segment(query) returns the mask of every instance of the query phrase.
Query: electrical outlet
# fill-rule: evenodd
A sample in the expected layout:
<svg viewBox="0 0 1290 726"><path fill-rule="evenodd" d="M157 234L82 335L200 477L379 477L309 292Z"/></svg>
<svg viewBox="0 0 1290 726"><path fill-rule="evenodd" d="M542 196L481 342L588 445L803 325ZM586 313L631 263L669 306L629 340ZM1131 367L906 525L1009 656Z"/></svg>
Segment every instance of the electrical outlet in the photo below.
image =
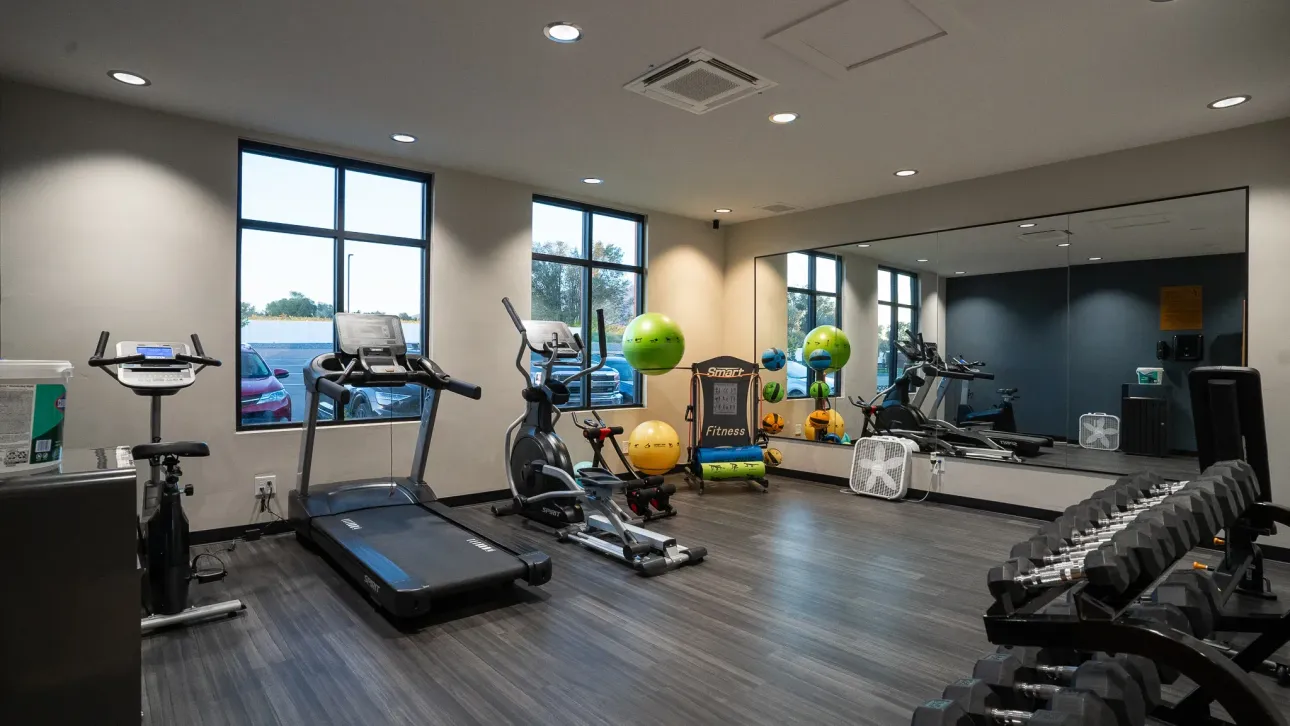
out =
<svg viewBox="0 0 1290 726"><path fill-rule="evenodd" d="M276 474L267 474L265 475L259 475L254 478L254 492L256 500L273 499L276 495Z"/></svg>
<svg viewBox="0 0 1290 726"><path fill-rule="evenodd" d="M803 435L803 427L801 423L796 424L794 429L795 431L795 436L800 437Z"/></svg>

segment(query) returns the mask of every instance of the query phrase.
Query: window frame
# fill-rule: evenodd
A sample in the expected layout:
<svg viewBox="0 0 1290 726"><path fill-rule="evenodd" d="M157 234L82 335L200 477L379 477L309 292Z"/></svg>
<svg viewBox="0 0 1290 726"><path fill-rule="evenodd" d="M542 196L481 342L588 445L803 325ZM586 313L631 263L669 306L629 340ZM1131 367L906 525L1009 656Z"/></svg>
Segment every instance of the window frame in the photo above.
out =
<svg viewBox="0 0 1290 726"><path fill-rule="evenodd" d="M806 288L786 286L786 296L795 293L804 294L808 297L807 330L812 330L818 325L817 314L817 296L834 297L835 313L834 327L842 328L842 294L844 273L842 256L811 250L786 253L805 255L808 259L808 279ZM820 257L834 261L835 275L835 293L818 290L817 269L817 261ZM831 397L841 397L843 389L842 369L834 372L835 378ZM808 366L808 392L802 396L786 395L787 399L799 400L810 399L809 386L813 379L813 371Z"/></svg>
<svg viewBox="0 0 1290 726"><path fill-rule="evenodd" d="M645 312L646 264L646 238L647 216L640 214L622 211L591 204L535 194L532 198L532 205L540 204L573 210L582 213L582 253L580 258L534 252L530 241L531 261L551 262L581 267L582 298L581 331L591 331L593 326L592 273L593 269L603 269L637 274L636 304L637 316ZM613 217L636 223L636 265L593 260L594 246L594 215ZM633 402L609 406L597 406L596 411L645 407L645 375L634 369ZM561 406L561 410L579 411L592 409L590 381L581 388L581 400ZM592 343L590 336L586 336L584 354L581 364L584 368L591 365ZM532 294L532 281L530 277L530 298Z"/></svg>
<svg viewBox="0 0 1290 726"><path fill-rule="evenodd" d="M917 335L920 329L921 297L921 281L918 272L882 265L878 265L878 272L888 272L890 279L890 294L889 301L883 301L879 295L876 302L877 306L888 305L891 312L887 322L888 328L887 340L888 344L887 361L888 378L885 382L881 380L876 381L876 391L881 391L889 387L895 382L897 374L896 366L898 351L895 345L895 334L898 329L899 310L903 308L911 310L910 331ZM911 278L911 304L899 303L899 283L897 278L902 275Z"/></svg>
<svg viewBox="0 0 1290 726"><path fill-rule="evenodd" d="M362 242L419 248L421 252L420 331L422 355L428 354L429 282L428 267L432 221L433 174L322 153L297 149L240 138L238 150L236 241L235 346L237 353L234 381L235 432L267 431L302 428L304 420L280 423L244 424L241 413L241 364L242 328L241 321L243 232L249 230L333 239L333 280L334 312L345 312L350 304L346 296L346 241ZM335 174L334 207L334 227L330 228L248 219L242 216L243 160L247 153L332 168ZM354 171L424 184L421 204L422 234L421 239L345 230L345 171ZM316 422L319 427L414 421L420 420L420 415L346 420L343 406L336 406L334 418ZM338 350L339 345L333 325L333 350ZM294 374L303 376L303 370Z"/></svg>

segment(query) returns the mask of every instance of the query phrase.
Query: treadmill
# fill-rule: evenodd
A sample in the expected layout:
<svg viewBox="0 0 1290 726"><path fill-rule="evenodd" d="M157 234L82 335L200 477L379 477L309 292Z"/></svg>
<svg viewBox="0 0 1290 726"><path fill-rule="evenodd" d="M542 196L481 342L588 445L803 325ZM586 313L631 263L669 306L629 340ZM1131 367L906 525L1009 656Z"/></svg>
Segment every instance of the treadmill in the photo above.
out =
<svg viewBox="0 0 1290 726"><path fill-rule="evenodd" d="M399 619L422 616L431 611L432 601L448 596L509 585L517 580L539 586L551 578L550 558L540 551L517 553L455 519L450 509L441 503L425 480L428 453L441 394L446 391L477 400L481 397L481 387L450 377L429 358L408 353L399 317L389 315L338 313L333 318L339 352L316 356L304 370L307 414L301 444L296 490L289 494L288 517L300 541L322 552L384 611ZM340 408L350 399L350 386L395 387L409 384L420 386L424 392L420 425L410 473L407 477L380 477L311 487L311 469L319 412L319 394L329 396Z"/></svg>

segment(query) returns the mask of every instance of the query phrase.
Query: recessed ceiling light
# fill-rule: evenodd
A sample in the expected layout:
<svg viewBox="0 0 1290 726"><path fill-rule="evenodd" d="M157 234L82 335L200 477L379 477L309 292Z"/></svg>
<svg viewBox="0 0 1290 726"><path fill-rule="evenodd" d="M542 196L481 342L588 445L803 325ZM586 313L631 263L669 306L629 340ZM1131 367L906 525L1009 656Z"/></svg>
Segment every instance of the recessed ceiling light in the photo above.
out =
<svg viewBox="0 0 1290 726"><path fill-rule="evenodd" d="M591 177L581 179L582 183L587 184L597 185L603 183L603 179Z"/></svg>
<svg viewBox="0 0 1290 726"><path fill-rule="evenodd" d="M416 137L408 134L399 133L391 134L391 139L396 142L403 143L413 143L418 140Z"/></svg>
<svg viewBox="0 0 1290 726"><path fill-rule="evenodd" d="M1031 228L1035 227L1037 223L1023 223L1018 226L1021 228Z"/></svg>
<svg viewBox="0 0 1290 726"><path fill-rule="evenodd" d="M871 245L868 243L862 243L857 245L859 246L857 247L864 248L869 248Z"/></svg>
<svg viewBox="0 0 1290 726"><path fill-rule="evenodd" d="M109 71L108 75L115 80L128 85L137 86L147 86L152 84L149 80L136 74L125 71L117 70Z"/></svg>
<svg viewBox="0 0 1290 726"><path fill-rule="evenodd" d="M1089 257L1088 260L1091 261L1099 261L1103 259L1102 257Z"/></svg>
<svg viewBox="0 0 1290 726"><path fill-rule="evenodd" d="M917 262L924 263L928 262L930 260L921 258L916 260Z"/></svg>
<svg viewBox="0 0 1290 726"><path fill-rule="evenodd" d="M1067 242L1063 243L1058 243L1056 246L1060 248L1070 247L1071 243Z"/></svg>
<svg viewBox="0 0 1290 726"><path fill-rule="evenodd" d="M894 172L894 175L900 177L907 177L912 176L917 174L919 171L911 169L907 169L905 170L901 170Z"/></svg>
<svg viewBox="0 0 1290 726"><path fill-rule="evenodd" d="M772 123L779 124L788 124L793 122L798 119L798 114L790 112L781 112L770 115L769 119Z"/></svg>
<svg viewBox="0 0 1290 726"><path fill-rule="evenodd" d="M574 43L581 39L582 35L582 29L578 26L571 23L560 21L550 23L544 27L544 35L551 40L558 43Z"/></svg>
<svg viewBox="0 0 1290 726"><path fill-rule="evenodd" d="M1251 100L1251 96L1247 95L1239 95L1220 99L1208 104L1208 108L1215 109L1223 109L1232 107L1243 104Z"/></svg>
<svg viewBox="0 0 1290 726"><path fill-rule="evenodd" d="M958 275L964 275L967 273L964 271L956 271L955 274Z"/></svg>
<svg viewBox="0 0 1290 726"><path fill-rule="evenodd" d="M714 213L723 214L730 213L732 210L728 208L718 208L714 209Z"/></svg>

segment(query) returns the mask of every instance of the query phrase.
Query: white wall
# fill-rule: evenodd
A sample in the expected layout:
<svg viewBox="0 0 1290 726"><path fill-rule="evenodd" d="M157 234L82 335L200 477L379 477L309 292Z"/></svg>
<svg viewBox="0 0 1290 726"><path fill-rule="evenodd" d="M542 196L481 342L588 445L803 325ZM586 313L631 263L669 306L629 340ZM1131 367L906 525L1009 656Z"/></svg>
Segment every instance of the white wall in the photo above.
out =
<svg viewBox="0 0 1290 726"><path fill-rule="evenodd" d="M1249 186L1249 363L1262 371L1268 430L1273 452L1271 465L1274 500L1290 502L1290 451L1275 445L1290 438L1290 340L1284 333L1290 326L1290 285L1285 284L1290 265L1290 119L1239 129L836 206L734 225L728 229L726 256L726 347L734 352L755 350L751 317L739 313L751 300L755 256L780 252L931 232L944 229ZM989 489L989 477L964 474L966 490ZM1276 544L1290 545L1289 532L1272 539ZM991 473L996 467L977 467Z"/></svg>
<svg viewBox="0 0 1290 726"><path fill-rule="evenodd" d="M114 338L185 338L198 331L209 353L228 362L223 368L207 370L193 387L163 403L166 438L205 440L213 457L184 466L198 493L185 504L195 530L242 524L251 517L253 475L274 471L280 477L281 506L294 479L299 431L236 432L235 336L237 151L239 136L340 153L303 142L254 135L228 127L18 84L0 82L0 354L7 358L70 359L77 367L69 398L68 445L75 447L132 444L147 441L147 402L85 365L100 330L110 330ZM499 303L506 294L526 313L530 290L531 198L540 189L457 171L436 171L429 260L430 354L449 372L485 386L481 403L446 395L440 412L428 478L441 497L502 489L502 430L523 408L513 362L518 339ZM679 320L687 336L686 363L721 351L723 235L703 222L650 213L646 294L649 307ZM416 424L373 424L322 430L314 470L322 481L408 470ZM629 427L652 417L672 422L682 437L687 373L681 370L649 381L646 409L613 413L611 420ZM576 436L567 436L576 458L585 455Z"/></svg>

